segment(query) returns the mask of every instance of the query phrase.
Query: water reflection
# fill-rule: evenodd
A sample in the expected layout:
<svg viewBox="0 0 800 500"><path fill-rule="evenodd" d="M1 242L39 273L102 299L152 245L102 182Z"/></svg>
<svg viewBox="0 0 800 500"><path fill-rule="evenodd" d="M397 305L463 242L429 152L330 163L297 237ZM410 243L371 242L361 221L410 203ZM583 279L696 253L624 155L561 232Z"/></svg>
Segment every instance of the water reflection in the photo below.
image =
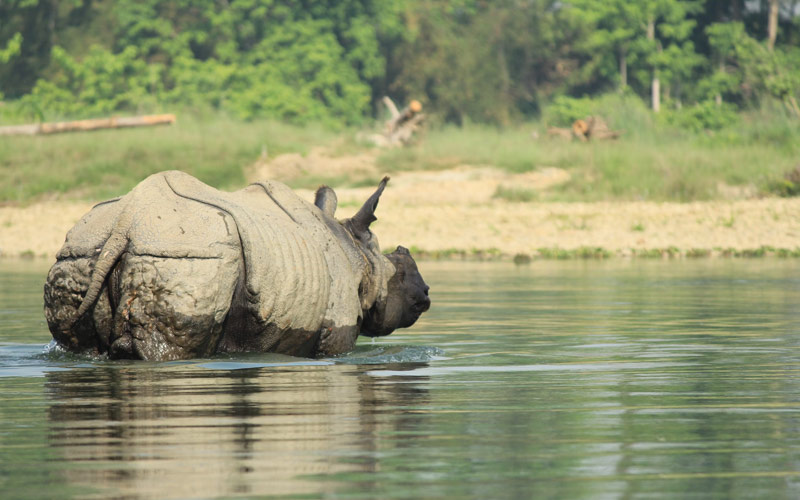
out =
<svg viewBox="0 0 800 500"><path fill-rule="evenodd" d="M536 263L523 269L501 264L442 263L425 269L434 290L436 307L413 328L361 347L345 359L297 361L258 355L174 363L126 363L39 355L48 337L41 315L41 277L31 277L20 292L0 297L0 466L0 498L104 497L131 498L306 496L332 498L659 498L800 498L800 279L795 261L766 260L750 261Z"/></svg>
<svg viewBox="0 0 800 500"><path fill-rule="evenodd" d="M376 438L381 433L402 433L417 428L419 416L413 412L382 419L382 414L427 403L427 391L416 384L377 384L360 367L349 365L258 368L219 371L196 368L134 365L126 367L114 366L48 373L45 388L50 403L48 414L50 424L49 441L71 465L63 474L72 485L90 486L102 493L129 498L186 498L256 494L285 495L334 492L339 484L324 479L344 474L376 471ZM392 369L411 369L407 364Z"/></svg>

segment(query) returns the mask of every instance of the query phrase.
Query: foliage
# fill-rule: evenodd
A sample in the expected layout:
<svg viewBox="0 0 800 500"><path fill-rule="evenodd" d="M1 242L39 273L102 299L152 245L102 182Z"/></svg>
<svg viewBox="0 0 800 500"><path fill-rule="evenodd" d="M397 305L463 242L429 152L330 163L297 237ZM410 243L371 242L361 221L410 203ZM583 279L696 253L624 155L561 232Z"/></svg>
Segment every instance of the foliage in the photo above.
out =
<svg viewBox="0 0 800 500"><path fill-rule="evenodd" d="M89 33L108 28L113 33L105 44L93 45L88 51L72 50L56 45L48 52L49 63L44 70L35 71L40 77L28 92L20 93L50 115L84 116L122 110L135 111L157 107L210 105L245 119L268 117L301 123L320 122L338 124L359 122L368 112L372 96L370 84L379 79L385 71L385 61L379 49L378 28L371 20L382 13L384 2L344 1L299 3L253 0L223 3L158 0L134 1L116 1L113 9L101 2L91 3L77 2L59 10L64 25L80 10L76 23L85 23ZM35 16L19 7L20 24ZM35 13L45 8L37 5Z"/></svg>
<svg viewBox="0 0 800 500"><path fill-rule="evenodd" d="M11 39L7 42L5 47L0 50L0 63L7 64L11 59L13 57L19 54L21 46L22 38L20 33L15 33Z"/></svg>
<svg viewBox="0 0 800 500"><path fill-rule="evenodd" d="M747 34L743 23L714 23L706 29L718 69L701 82L700 89L709 97L713 92L733 102L757 104L766 97L773 98L786 104L788 112L800 118L800 110L797 106L797 93L800 88L800 47L777 47L772 51Z"/></svg>
<svg viewBox="0 0 800 500"><path fill-rule="evenodd" d="M767 100L776 100L790 116L800 117L797 101L800 90L800 15L787 3L782 10L775 49L766 46L767 2L679 0L574 0L486 1L471 0L236 0L210 3L185 0L11 0L0 2L0 89L12 103L23 98L23 109L46 118L204 106L246 119L272 118L298 123L355 124L383 110L379 99L388 93L401 103L413 98L422 100L433 122L509 124L539 116L548 106L555 123L581 115L591 99L615 89L648 102L654 77L660 80L665 109L682 107L713 121L707 101L730 103L738 110L757 109ZM686 119L689 128L697 128L696 119Z"/></svg>
<svg viewBox="0 0 800 500"><path fill-rule="evenodd" d="M670 124L688 130L695 132L712 131L717 131L730 126L736 123L738 119L735 107L731 104L725 102L718 104L712 101L704 101L692 105L688 107L666 111L663 115L663 119Z"/></svg>
<svg viewBox="0 0 800 500"><path fill-rule="evenodd" d="M701 9L698 0L646 0L634 2L623 0L578 0L573 3L575 15L585 21L591 28L584 42L590 58L585 70L587 77L597 85L608 88L613 78L619 78L618 87L633 84L643 95L647 95L651 79L656 74L665 83L673 88L673 94L680 94L682 81L694 71L703 61L703 55L696 53L690 37L696 21L689 16Z"/></svg>
<svg viewBox="0 0 800 500"><path fill-rule="evenodd" d="M479 2L474 0L447 1L446 0L408 2L415 7L404 16L408 31L408 40L397 47L393 60L398 67L396 80L389 88L403 96L423 96L432 109L446 121L462 124L472 121L505 125L520 117L531 116L540 110L542 100L564 85L573 68L577 66L573 40L579 37L577 30L581 28L560 1L552 0Z"/></svg>
<svg viewBox="0 0 800 500"><path fill-rule="evenodd" d="M148 70L148 66L139 58L137 48L130 46L118 54L113 54L97 46L93 46L83 61L78 62L61 48L56 45L52 57L59 70L52 80L39 80L31 92L22 98L20 102L43 109L56 116L105 115L120 109L136 109L146 105L151 96L158 93L158 81Z"/></svg>
<svg viewBox="0 0 800 500"><path fill-rule="evenodd" d="M15 56L19 53L21 45L22 38L20 33L15 33L13 37L7 42L5 47L0 49L0 64L7 64ZM0 99L2 99L4 94L0 90Z"/></svg>
<svg viewBox="0 0 800 500"><path fill-rule="evenodd" d="M577 98L562 95L555 98L549 105L546 112L546 122L553 126L568 127L574 122L579 119L583 119L595 113L597 103L589 97Z"/></svg>

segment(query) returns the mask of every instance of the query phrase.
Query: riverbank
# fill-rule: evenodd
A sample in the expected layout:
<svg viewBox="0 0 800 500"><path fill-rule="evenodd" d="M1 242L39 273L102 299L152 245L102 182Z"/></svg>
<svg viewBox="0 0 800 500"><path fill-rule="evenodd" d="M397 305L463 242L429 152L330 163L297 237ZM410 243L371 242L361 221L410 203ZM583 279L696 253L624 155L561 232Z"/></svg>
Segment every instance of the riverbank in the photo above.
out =
<svg viewBox="0 0 800 500"><path fill-rule="evenodd" d="M497 196L502 187L543 190L553 183L563 182L563 173L555 169L538 173L510 174L487 167L461 167L449 170L395 173L381 201L373 229L386 251L402 244L423 258L498 259L609 257L714 257L774 255L800 257L800 199L771 198L681 203L645 202L515 202ZM65 201L42 201L24 207L12 206L0 207L0 256L54 259L68 231L93 204L89 202ZM375 187L337 188L339 200L338 218L352 215ZM313 190L299 188L296 193L309 201L313 199ZM251 176L270 172L254 171Z"/></svg>

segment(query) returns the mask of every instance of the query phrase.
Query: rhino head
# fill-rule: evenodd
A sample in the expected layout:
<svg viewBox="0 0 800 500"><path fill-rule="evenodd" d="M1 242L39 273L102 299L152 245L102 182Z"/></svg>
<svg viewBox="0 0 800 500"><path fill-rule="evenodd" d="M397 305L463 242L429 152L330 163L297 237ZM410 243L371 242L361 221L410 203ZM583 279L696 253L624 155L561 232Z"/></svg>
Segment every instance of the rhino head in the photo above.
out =
<svg viewBox="0 0 800 500"><path fill-rule="evenodd" d="M414 324L421 314L429 309L431 302L428 296L429 287L424 281L418 270L416 263L406 248L398 246L396 250L385 257L393 264L395 270L387 284L387 293L384 300L377 300L373 306L366 312L360 333L371 337L388 335L398 328L409 327Z"/></svg>
<svg viewBox="0 0 800 500"><path fill-rule="evenodd" d="M388 335L398 328L404 328L413 325L423 312L428 310L431 302L428 296L429 287L424 281L410 252L400 245L394 252L385 255L381 253L377 238L368 227L376 220L375 213L380 197L389 179L385 176L379 186L354 216L340 222L340 227L354 243L364 267L358 292L362 308L361 334L372 337ZM323 186L316 193L315 204L322 212L332 218L336 209L337 203L335 192L327 186Z"/></svg>

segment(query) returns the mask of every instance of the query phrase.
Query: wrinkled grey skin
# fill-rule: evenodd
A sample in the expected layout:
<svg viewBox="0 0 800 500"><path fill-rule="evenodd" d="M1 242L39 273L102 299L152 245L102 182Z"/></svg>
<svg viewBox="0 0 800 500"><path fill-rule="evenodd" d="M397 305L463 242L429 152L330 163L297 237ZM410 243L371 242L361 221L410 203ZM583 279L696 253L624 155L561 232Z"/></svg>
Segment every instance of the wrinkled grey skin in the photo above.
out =
<svg viewBox="0 0 800 500"><path fill-rule="evenodd" d="M124 197L98 204L71 229L44 286L45 314L53 338L69 351L106 353L112 358L171 360L209 356L216 352L272 352L308 357L336 355L353 349L359 332L370 336L387 335L397 328L410 327L429 306L428 289L408 251L402 247L384 256L369 228L388 177L352 218L339 221L334 218L337 202L334 190L324 186L317 191L314 205L297 197L287 186L276 182L257 183L234 193L220 192L181 172L169 171L150 176Z"/></svg>

